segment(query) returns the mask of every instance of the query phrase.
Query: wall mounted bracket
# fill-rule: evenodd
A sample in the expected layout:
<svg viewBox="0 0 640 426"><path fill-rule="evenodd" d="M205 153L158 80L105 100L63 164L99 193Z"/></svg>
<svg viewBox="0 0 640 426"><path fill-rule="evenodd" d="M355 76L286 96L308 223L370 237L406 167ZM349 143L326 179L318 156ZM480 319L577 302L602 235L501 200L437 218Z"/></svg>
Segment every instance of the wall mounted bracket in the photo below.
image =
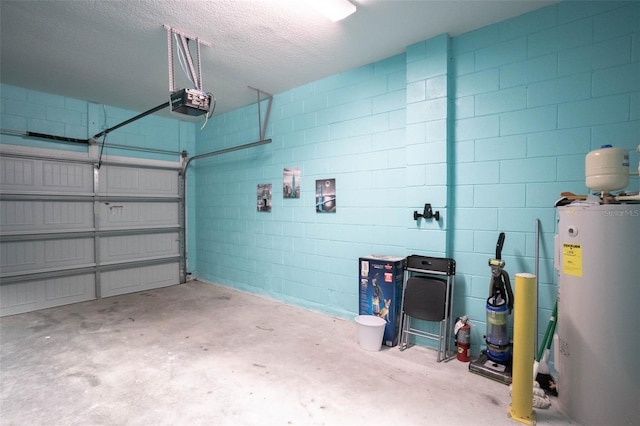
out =
<svg viewBox="0 0 640 426"><path fill-rule="evenodd" d="M413 216L414 220L418 221L417 220L422 217L426 219L430 219L434 218L438 222L440 218L440 214L438 210L434 212L430 204L428 204L428 203L424 205L424 209L422 214L421 215L418 211L414 211Z"/></svg>
<svg viewBox="0 0 640 426"><path fill-rule="evenodd" d="M257 96L258 116L260 140L265 140L266 133L270 115L271 108L273 100L273 95L269 93L265 92L260 89L250 86L247 87L257 92ZM267 107L264 118L264 126L263 123L263 117L261 111L261 104L263 100L268 100ZM262 95L266 95L263 99Z"/></svg>

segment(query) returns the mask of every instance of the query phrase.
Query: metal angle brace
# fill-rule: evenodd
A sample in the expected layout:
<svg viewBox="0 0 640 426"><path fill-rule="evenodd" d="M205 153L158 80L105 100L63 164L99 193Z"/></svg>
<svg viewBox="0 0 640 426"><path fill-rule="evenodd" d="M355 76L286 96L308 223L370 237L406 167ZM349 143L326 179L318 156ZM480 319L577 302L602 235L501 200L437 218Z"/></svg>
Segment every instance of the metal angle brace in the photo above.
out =
<svg viewBox="0 0 640 426"><path fill-rule="evenodd" d="M269 120L272 103L273 99L273 95L251 86L247 86L251 89L257 91L257 97L259 130L260 136L260 140L264 140ZM264 127L263 124L261 110L261 102L266 99L268 100L267 108L264 119ZM266 97L262 99L262 95L266 95Z"/></svg>

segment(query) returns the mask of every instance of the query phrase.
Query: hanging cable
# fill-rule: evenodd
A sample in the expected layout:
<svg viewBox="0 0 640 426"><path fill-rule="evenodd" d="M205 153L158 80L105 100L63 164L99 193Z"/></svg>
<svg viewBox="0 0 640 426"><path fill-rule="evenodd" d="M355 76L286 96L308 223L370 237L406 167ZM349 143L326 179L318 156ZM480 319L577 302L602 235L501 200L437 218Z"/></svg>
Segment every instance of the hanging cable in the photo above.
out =
<svg viewBox="0 0 640 426"><path fill-rule="evenodd" d="M107 128L107 116L106 105L104 104L102 104L103 113L104 117L103 125L102 126L102 130L108 129Z"/></svg>
<svg viewBox="0 0 640 426"><path fill-rule="evenodd" d="M97 169L100 169L102 162L102 158L104 147L105 145L108 132L104 132L99 155ZM108 128L107 127L107 116L106 107L103 103L102 106L104 118L102 129L103 131Z"/></svg>
<svg viewBox="0 0 640 426"><path fill-rule="evenodd" d="M178 50L178 61L184 73L187 78L196 89L201 90L193 80L187 68L187 62L186 55L191 53L189 52L184 52L183 47L179 41L178 34L174 34L176 42L176 46Z"/></svg>
<svg viewBox="0 0 640 426"><path fill-rule="evenodd" d="M207 124L209 119L211 118L215 110L216 105L216 101L217 102L215 97L212 93L208 92L206 93L208 94L211 100L211 104L209 113L205 115L205 121L201 127L200 130L202 131Z"/></svg>
<svg viewBox="0 0 640 426"><path fill-rule="evenodd" d="M100 151L99 156L98 162L97 169L100 169L102 163L102 159L103 151L105 146L107 135L109 133L104 133Z"/></svg>

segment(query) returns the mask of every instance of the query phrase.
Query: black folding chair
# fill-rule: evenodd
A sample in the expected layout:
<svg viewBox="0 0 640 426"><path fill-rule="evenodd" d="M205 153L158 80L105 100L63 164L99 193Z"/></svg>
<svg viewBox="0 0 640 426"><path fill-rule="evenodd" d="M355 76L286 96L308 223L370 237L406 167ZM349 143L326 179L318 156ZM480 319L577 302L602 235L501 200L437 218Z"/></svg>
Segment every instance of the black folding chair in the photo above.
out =
<svg viewBox="0 0 640 426"><path fill-rule="evenodd" d="M407 258L403 287L403 293L401 305L401 332L399 346L400 351L405 350L408 346L409 334L437 341L437 362L453 357L452 345L453 321L452 315L454 286L455 282L455 260L447 258L440 258L412 255ZM438 323L438 333L431 332L415 328L411 326L412 319Z"/></svg>

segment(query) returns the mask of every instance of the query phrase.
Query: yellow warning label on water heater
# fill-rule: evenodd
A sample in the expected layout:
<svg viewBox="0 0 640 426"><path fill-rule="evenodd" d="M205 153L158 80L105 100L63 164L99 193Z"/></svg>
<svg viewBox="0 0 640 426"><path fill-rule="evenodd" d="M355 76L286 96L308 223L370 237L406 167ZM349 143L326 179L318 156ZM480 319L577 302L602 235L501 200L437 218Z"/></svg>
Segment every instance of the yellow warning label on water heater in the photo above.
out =
<svg viewBox="0 0 640 426"><path fill-rule="evenodd" d="M582 277L582 248L580 244L563 244L563 272L568 275Z"/></svg>

